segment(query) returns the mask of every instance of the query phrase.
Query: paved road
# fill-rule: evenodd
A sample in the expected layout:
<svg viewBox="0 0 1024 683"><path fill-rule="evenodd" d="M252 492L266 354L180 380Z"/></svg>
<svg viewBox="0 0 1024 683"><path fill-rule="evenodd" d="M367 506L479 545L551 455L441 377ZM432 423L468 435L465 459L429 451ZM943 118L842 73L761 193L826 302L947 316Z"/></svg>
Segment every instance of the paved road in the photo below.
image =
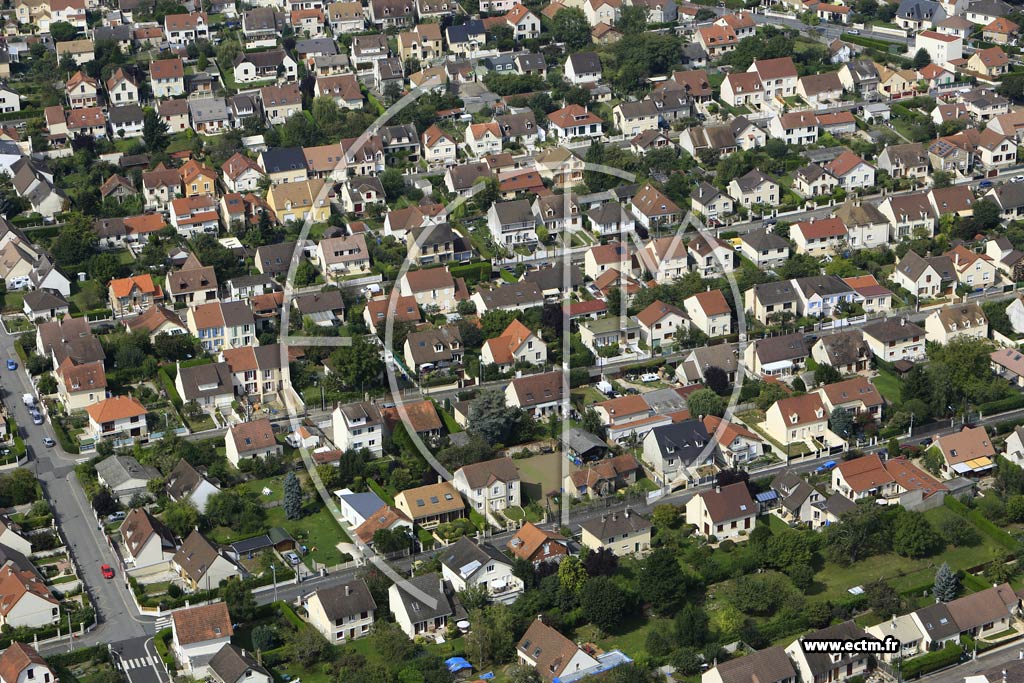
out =
<svg viewBox="0 0 1024 683"><path fill-rule="evenodd" d="M27 446L33 468L53 509L56 520L68 545L84 584L102 622L95 630L75 642L85 645L114 642L153 632L153 619L138 616L121 576L111 580L103 580L99 568L104 562L117 567L114 556L97 524L83 491L74 474L74 456L65 453L59 446L48 448L41 442L44 437L55 438L48 420L44 425L35 426L21 399L23 393L35 393L22 367L15 372L5 372L3 384L5 398ZM0 332L0 358L18 358L14 349L14 336ZM40 648L44 651L66 649L67 645L60 644Z"/></svg>
<svg viewBox="0 0 1024 683"><path fill-rule="evenodd" d="M169 678L161 662L153 640L153 636L147 634L113 644L111 648L115 664L125 675L129 683L167 683Z"/></svg>

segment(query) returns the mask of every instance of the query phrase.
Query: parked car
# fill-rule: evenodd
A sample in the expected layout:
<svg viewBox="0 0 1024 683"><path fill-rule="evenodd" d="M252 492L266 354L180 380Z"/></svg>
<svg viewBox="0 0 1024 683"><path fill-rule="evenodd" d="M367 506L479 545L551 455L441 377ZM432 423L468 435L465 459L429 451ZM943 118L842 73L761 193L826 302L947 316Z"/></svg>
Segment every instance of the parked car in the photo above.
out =
<svg viewBox="0 0 1024 683"><path fill-rule="evenodd" d="M101 567L101 572L104 578L109 580L114 578L114 571L111 566L107 564L103 564Z"/></svg>
<svg viewBox="0 0 1024 683"><path fill-rule="evenodd" d="M42 441L43 441L44 446L49 447L53 447L57 444L56 443L52 438L48 437L44 437Z"/></svg>
<svg viewBox="0 0 1024 683"><path fill-rule="evenodd" d="M108 516L108 522L115 522L124 520L128 514L124 511L118 511L109 515Z"/></svg>
<svg viewBox="0 0 1024 683"><path fill-rule="evenodd" d="M645 383L658 381L659 377L656 373L645 373L640 376L640 380Z"/></svg>
<svg viewBox="0 0 1024 683"><path fill-rule="evenodd" d="M7 362L7 369L10 371L16 370L18 366L17 362L12 359L8 359Z"/></svg>
<svg viewBox="0 0 1024 683"><path fill-rule="evenodd" d="M987 180L983 180L979 183L978 187L984 189L993 187L994 183L990 180L985 179Z"/></svg>
<svg viewBox="0 0 1024 683"><path fill-rule="evenodd" d="M301 559L296 553L292 552L287 552L284 556L286 560L290 565L295 566L301 563Z"/></svg>
<svg viewBox="0 0 1024 683"><path fill-rule="evenodd" d="M816 468L814 469L815 473L823 473L828 471L837 466L837 462L833 460L829 460L824 463Z"/></svg>
<svg viewBox="0 0 1024 683"><path fill-rule="evenodd" d="M44 423L44 419L42 415L38 412L32 412L32 420L34 425L41 425Z"/></svg>

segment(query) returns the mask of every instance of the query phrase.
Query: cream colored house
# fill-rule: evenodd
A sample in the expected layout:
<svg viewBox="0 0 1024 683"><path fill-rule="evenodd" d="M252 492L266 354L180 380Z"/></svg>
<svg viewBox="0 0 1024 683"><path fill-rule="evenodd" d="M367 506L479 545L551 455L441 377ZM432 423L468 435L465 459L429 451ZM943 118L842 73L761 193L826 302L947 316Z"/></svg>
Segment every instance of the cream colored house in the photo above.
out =
<svg viewBox="0 0 1024 683"><path fill-rule="evenodd" d="M620 557L636 555L641 557L650 549L652 525L648 520L627 508L625 511L608 513L588 520L581 524L582 535L581 540L582 544L591 550L608 549Z"/></svg>
<svg viewBox="0 0 1024 683"><path fill-rule="evenodd" d="M454 313L457 305L456 298L456 284L447 268L441 267L406 272L398 281L399 292L403 296L414 297L418 305L425 308L435 309L442 313Z"/></svg>
<svg viewBox="0 0 1024 683"><path fill-rule="evenodd" d="M926 332L921 327L902 318L890 318L866 325L862 329L864 338L872 352L875 356L889 362L894 362L900 360L917 360L924 357Z"/></svg>
<svg viewBox="0 0 1024 683"><path fill-rule="evenodd" d="M709 337L713 338L731 334L731 310L727 301L720 290L711 290L696 294L684 300L684 307L692 326L700 330Z"/></svg>
<svg viewBox="0 0 1024 683"><path fill-rule="evenodd" d="M60 603L33 571L21 570L11 563L0 570L0 625L16 628L20 627L37 628L58 624L60 620Z"/></svg>
<svg viewBox="0 0 1024 683"><path fill-rule="evenodd" d="M771 406L766 413L764 428L768 435L779 443L785 445L811 442L824 439L828 430L828 413L818 393L782 398Z"/></svg>
<svg viewBox="0 0 1024 683"><path fill-rule="evenodd" d="M533 365L544 365L547 360L547 347L540 335L540 330L536 334L517 320L513 320L499 337L485 340L481 352L481 365L498 365L501 371L506 371L521 363L527 363Z"/></svg>
<svg viewBox="0 0 1024 683"><path fill-rule="evenodd" d="M377 606L366 584L362 579L357 578L342 584L318 589L304 600L308 622L332 644L342 644L368 635L373 624Z"/></svg>
<svg viewBox="0 0 1024 683"><path fill-rule="evenodd" d="M965 303L948 306L934 311L925 319L926 341L944 345L955 339L984 339L988 337L988 325L987 316L977 303Z"/></svg>
<svg viewBox="0 0 1024 683"><path fill-rule="evenodd" d="M712 490L700 492L689 500L686 505L686 523L695 525L698 533L707 538L713 536L719 541L728 539L734 541L746 536L754 529L757 513L757 506L752 499L745 483L739 482Z"/></svg>
<svg viewBox="0 0 1024 683"><path fill-rule="evenodd" d="M66 358L55 371L58 397L68 412L82 410L106 398L106 380L103 362L95 361L77 365L70 358Z"/></svg>

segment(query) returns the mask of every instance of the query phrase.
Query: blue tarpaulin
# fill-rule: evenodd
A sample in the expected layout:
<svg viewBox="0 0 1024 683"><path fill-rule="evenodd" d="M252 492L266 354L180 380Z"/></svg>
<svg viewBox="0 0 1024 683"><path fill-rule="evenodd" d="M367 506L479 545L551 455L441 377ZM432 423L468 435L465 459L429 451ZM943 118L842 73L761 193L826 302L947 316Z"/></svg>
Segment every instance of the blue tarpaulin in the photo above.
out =
<svg viewBox="0 0 1024 683"><path fill-rule="evenodd" d="M483 680L490 680L494 678L495 674L492 672L488 672L482 675L479 677Z"/></svg>
<svg viewBox="0 0 1024 683"><path fill-rule="evenodd" d="M473 669L472 665L464 658L460 657L452 657L444 661L450 673L455 673L467 669Z"/></svg>

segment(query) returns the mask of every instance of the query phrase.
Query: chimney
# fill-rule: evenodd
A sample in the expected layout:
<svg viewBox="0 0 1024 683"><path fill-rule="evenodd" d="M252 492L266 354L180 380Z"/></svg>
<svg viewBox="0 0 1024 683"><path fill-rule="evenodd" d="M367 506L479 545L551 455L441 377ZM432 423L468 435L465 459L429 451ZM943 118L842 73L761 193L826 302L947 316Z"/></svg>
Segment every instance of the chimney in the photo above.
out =
<svg viewBox="0 0 1024 683"><path fill-rule="evenodd" d="M346 583L345 588L345 595L350 597L351 593L351 585Z"/></svg>
<svg viewBox="0 0 1024 683"><path fill-rule="evenodd" d="M901 326L905 326L906 324L906 318L901 318L900 320L900 324Z"/></svg>
<svg viewBox="0 0 1024 683"><path fill-rule="evenodd" d="M1007 672L1004 668L1001 672L1002 676L1002 683L1006 683L1007 681Z"/></svg>
<svg viewBox="0 0 1024 683"><path fill-rule="evenodd" d="M721 488L720 486L716 484L715 489L716 494L720 494L721 492Z"/></svg>
<svg viewBox="0 0 1024 683"><path fill-rule="evenodd" d="M539 622L543 623L543 616L542 614L538 614L536 618Z"/></svg>
<svg viewBox="0 0 1024 683"><path fill-rule="evenodd" d="M437 483L439 484L443 483L443 480L441 476L439 474L437 477Z"/></svg>
<svg viewBox="0 0 1024 683"><path fill-rule="evenodd" d="M628 519L630 515L630 510L627 508L624 512L624 518Z"/></svg>
<svg viewBox="0 0 1024 683"><path fill-rule="evenodd" d="M958 267L959 265L960 255L958 252L954 252L954 265Z"/></svg>

